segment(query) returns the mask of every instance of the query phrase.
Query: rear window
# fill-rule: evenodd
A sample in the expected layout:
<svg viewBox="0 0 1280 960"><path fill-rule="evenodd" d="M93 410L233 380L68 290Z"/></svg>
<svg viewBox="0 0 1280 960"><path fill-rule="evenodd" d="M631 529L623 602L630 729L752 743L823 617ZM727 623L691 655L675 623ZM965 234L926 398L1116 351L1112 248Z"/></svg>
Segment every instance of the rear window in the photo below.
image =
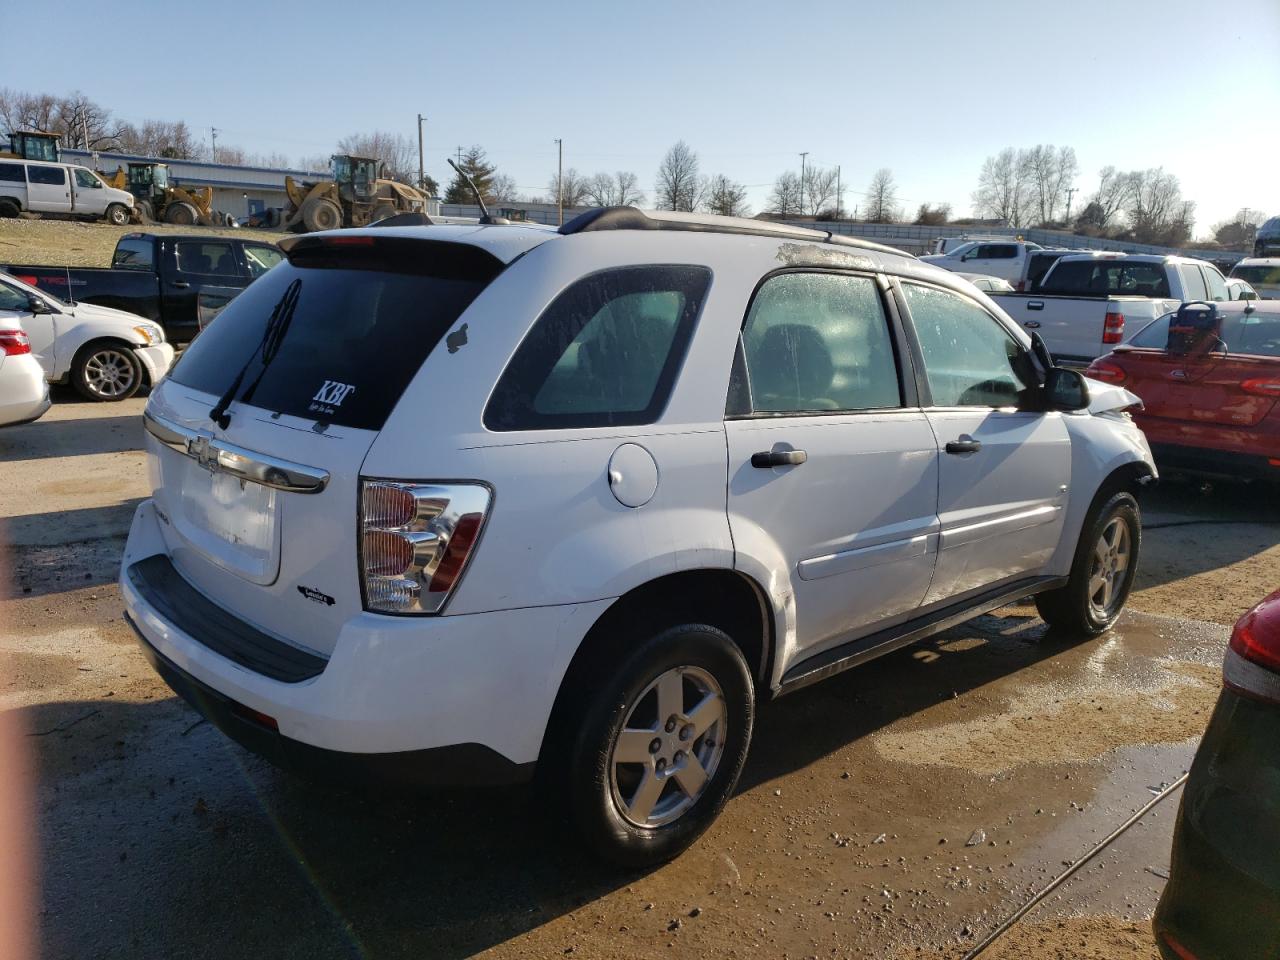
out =
<svg viewBox="0 0 1280 960"><path fill-rule="evenodd" d="M0 162L0 182L8 182L25 183L25 177L23 165L18 163L8 163Z"/></svg>
<svg viewBox="0 0 1280 960"><path fill-rule="evenodd" d="M1059 260L1045 278L1040 288L1040 293L1098 297L1118 295L1143 296L1155 298L1166 298L1170 296L1170 289L1164 265L1159 263L1133 262L1111 259L1094 259L1081 261Z"/></svg>
<svg viewBox="0 0 1280 960"><path fill-rule="evenodd" d="M386 238L366 246L339 247L302 240L289 258L248 286L187 349L170 374L174 382L221 397L244 367L239 395L255 407L359 429L379 429L428 355L503 266L487 252L466 245ZM272 361L264 366L261 349L269 318L296 283L296 304Z"/></svg>
<svg viewBox="0 0 1280 960"><path fill-rule="evenodd" d="M1065 254L1061 253L1034 253L1029 258L1026 277L1027 289L1032 290L1038 289L1038 285L1050 268Z"/></svg>
<svg viewBox="0 0 1280 960"><path fill-rule="evenodd" d="M493 431L645 424L658 419L665 405L712 275L706 267L659 265L606 270L580 279L559 296L540 316L503 373L486 408L484 422Z"/></svg>
<svg viewBox="0 0 1280 960"><path fill-rule="evenodd" d="M1223 317L1221 332L1221 339L1229 355L1248 355L1280 358L1280 315L1273 313L1254 313L1234 312ZM1166 349L1170 322L1174 314L1167 314L1147 326L1129 342L1130 346L1162 350Z"/></svg>
<svg viewBox="0 0 1280 960"><path fill-rule="evenodd" d="M154 242L148 238L125 238L118 242L113 258L112 267L119 269L130 269L150 272L153 268L153 256Z"/></svg>

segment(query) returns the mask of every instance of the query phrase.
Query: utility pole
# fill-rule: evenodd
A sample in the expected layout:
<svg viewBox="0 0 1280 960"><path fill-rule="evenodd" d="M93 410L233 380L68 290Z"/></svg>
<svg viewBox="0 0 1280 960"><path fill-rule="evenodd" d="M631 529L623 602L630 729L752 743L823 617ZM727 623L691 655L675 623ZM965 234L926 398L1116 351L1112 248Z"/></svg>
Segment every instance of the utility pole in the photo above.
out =
<svg viewBox="0 0 1280 960"><path fill-rule="evenodd" d="M837 164L837 185L836 208L835 220L840 220L841 207L842 203L841 172L841 166Z"/></svg>
<svg viewBox="0 0 1280 960"><path fill-rule="evenodd" d="M419 152L419 176L418 183L419 189L425 192L424 150L422 125L425 118L422 114L417 114L418 128Z"/></svg>
<svg viewBox="0 0 1280 960"><path fill-rule="evenodd" d="M806 202L807 191L805 174L806 160L808 153L807 151L799 154L802 162L801 167L801 181L800 185L801 191L801 208L800 212L803 217L806 211Z"/></svg>
<svg viewBox="0 0 1280 960"><path fill-rule="evenodd" d="M554 140L558 147L557 197L558 217L558 224L563 226L563 143L561 137Z"/></svg>
<svg viewBox="0 0 1280 960"><path fill-rule="evenodd" d="M217 163L216 145L217 127L211 127L211 146L212 162Z"/></svg>
<svg viewBox="0 0 1280 960"><path fill-rule="evenodd" d="M1076 188L1071 187L1067 189L1067 196L1066 213L1065 218L1069 226L1070 223L1070 215L1072 199L1075 192L1077 192Z"/></svg>

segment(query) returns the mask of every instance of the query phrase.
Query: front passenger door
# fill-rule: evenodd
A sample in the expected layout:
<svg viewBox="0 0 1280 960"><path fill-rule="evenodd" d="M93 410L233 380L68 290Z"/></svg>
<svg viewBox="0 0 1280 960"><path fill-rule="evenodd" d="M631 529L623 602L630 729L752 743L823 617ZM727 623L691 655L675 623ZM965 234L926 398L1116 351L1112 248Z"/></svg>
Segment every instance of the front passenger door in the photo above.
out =
<svg viewBox="0 0 1280 960"><path fill-rule="evenodd" d="M927 412L941 452L939 506L941 541L936 571L926 604L977 592L998 583L1040 574L1056 548L1061 535L1071 473L1070 442L1062 413L1035 410L1035 374L1028 355L1002 324L975 301L950 290L905 280L900 286L923 361L929 400Z"/></svg>
<svg viewBox="0 0 1280 960"><path fill-rule="evenodd" d="M937 538L938 451L928 421L914 401L914 386L900 377L899 350L876 276L786 271L765 280L754 297L742 333L725 427L728 441L728 512L739 568L769 584L772 593L794 597L795 638L782 638L782 656L791 662L875 630L875 623L915 610L923 598L932 576Z"/></svg>

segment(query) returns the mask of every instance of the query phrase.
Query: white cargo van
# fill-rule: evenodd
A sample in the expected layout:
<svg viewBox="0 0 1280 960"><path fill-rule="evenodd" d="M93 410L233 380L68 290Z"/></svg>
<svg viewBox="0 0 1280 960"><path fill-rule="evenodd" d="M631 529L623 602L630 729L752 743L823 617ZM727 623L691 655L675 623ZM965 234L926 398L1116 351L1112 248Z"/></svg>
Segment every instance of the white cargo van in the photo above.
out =
<svg viewBox="0 0 1280 960"><path fill-rule="evenodd" d="M93 218L103 218L114 225L123 226L129 222L135 201L132 194L108 186L94 171L74 164L13 159L0 161L0 217L14 217L25 211L43 214L55 214Z"/></svg>

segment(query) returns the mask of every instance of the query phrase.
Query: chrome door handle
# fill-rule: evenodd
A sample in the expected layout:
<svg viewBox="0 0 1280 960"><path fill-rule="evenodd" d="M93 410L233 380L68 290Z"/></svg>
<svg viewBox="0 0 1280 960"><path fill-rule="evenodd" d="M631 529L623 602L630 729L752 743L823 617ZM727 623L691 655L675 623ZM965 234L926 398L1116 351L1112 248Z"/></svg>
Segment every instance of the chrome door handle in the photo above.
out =
<svg viewBox="0 0 1280 960"><path fill-rule="evenodd" d="M751 457L751 466L758 468L768 468L791 465L800 465L807 461L807 452L803 450L776 450L753 453Z"/></svg>
<svg viewBox="0 0 1280 960"><path fill-rule="evenodd" d="M1044 307L1044 302L1040 300L1026 302L1028 311L1041 311Z"/></svg>
<svg viewBox="0 0 1280 960"><path fill-rule="evenodd" d="M945 448L946 453L951 454L963 454L976 452L981 449L981 442L973 439L961 440L950 441L946 443Z"/></svg>
<svg viewBox="0 0 1280 960"><path fill-rule="evenodd" d="M179 289L186 289L190 287L190 283L185 281L170 281L170 285L174 288Z"/></svg>

